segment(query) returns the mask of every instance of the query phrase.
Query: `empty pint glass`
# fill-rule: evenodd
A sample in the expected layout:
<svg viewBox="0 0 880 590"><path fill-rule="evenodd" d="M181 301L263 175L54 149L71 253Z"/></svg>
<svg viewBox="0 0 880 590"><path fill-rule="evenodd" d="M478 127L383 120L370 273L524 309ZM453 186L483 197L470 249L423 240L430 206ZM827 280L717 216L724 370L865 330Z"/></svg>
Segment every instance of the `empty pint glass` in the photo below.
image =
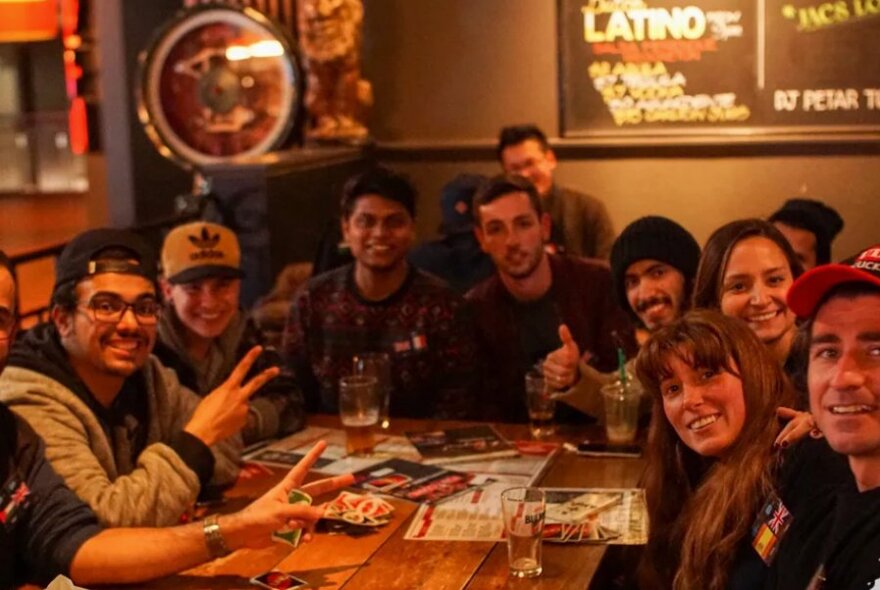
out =
<svg viewBox="0 0 880 590"><path fill-rule="evenodd" d="M391 426L389 417L390 411L391 381L391 362L388 354L380 352L359 353L353 357L353 374L376 377L380 397L379 424L385 430Z"/></svg>
<svg viewBox="0 0 880 590"><path fill-rule="evenodd" d="M542 489L520 487L506 490L501 494L502 510L507 541L510 575L519 578L529 578L539 576L542 572L542 538L545 514L545 496Z"/></svg>
<svg viewBox="0 0 880 590"><path fill-rule="evenodd" d="M339 406L340 416L346 435L347 452L351 455L363 455L368 454L372 451L374 444L374 429L379 421L380 399L376 377L356 375L340 378L339 385Z"/></svg>

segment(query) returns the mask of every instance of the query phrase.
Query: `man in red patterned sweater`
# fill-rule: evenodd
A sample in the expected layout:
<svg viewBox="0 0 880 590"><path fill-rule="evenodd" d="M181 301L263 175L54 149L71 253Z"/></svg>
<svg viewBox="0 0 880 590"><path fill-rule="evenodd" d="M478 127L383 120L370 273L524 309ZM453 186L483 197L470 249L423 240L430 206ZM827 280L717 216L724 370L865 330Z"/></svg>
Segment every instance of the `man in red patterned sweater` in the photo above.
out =
<svg viewBox="0 0 880 590"><path fill-rule="evenodd" d="M470 418L474 404L473 362L475 347L472 323L465 310L465 302L441 280L411 267L405 260L415 238L415 191L406 179L379 166L347 181L342 198L342 231L355 259L354 263L312 278L295 296L285 333L285 352L311 411L336 412L338 407L338 381L341 376L351 374L353 355L368 352L386 352L391 358L392 389L390 415L413 417Z"/></svg>

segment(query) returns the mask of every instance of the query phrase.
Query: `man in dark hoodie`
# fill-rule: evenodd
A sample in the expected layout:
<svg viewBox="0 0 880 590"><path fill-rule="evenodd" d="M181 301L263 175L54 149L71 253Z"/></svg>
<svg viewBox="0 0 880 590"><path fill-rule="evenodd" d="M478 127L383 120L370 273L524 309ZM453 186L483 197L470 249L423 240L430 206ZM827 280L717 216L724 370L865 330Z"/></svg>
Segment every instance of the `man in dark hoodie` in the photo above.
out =
<svg viewBox="0 0 880 590"><path fill-rule="evenodd" d="M0 376L0 398L25 420L46 441L46 456L71 489L91 506L103 524L111 526L166 526L176 523L206 485L231 485L237 475L241 443L238 433L246 421L248 398L279 371L271 368L246 383L244 377L261 351L254 348L226 382L203 399L179 384L175 374L151 356L159 313L155 282L155 259L149 247L136 235L123 230L97 229L79 235L65 247L58 260L52 299L52 322L30 329L13 345L7 367Z"/></svg>
<svg viewBox="0 0 880 590"><path fill-rule="evenodd" d="M287 503L289 491L300 486L311 464L318 458L323 446L319 443L281 483L241 512L169 529L124 529L102 530L93 511L68 488L46 460L44 443L27 423L0 403L0 569L0 588L11 588L26 583L46 584L58 574L69 575L79 584L130 583L171 574L242 547L261 547L271 543L270 533L285 526L303 527L314 523L322 514L322 509ZM0 250L0 343L8 341L15 331L15 287L8 258ZM351 476L342 476L306 485L301 488L314 496L351 483ZM8 348L0 344L0 369L5 364Z"/></svg>
<svg viewBox="0 0 880 590"><path fill-rule="evenodd" d="M786 201L783 206L769 217L769 221L787 238L806 271L818 265L831 263L831 243L843 228L844 222L837 211L818 200L799 198L794 198Z"/></svg>
<svg viewBox="0 0 880 590"><path fill-rule="evenodd" d="M280 356L273 348L266 348L263 336L250 317L240 308L241 264L240 249L237 237L230 229L213 223L195 222L175 227L165 238L161 256L163 275L159 281L167 306L158 323L158 337L155 354L165 366L174 369L181 383L200 395L207 395L227 379L237 364L256 346L264 346L264 350L251 371L252 376L271 367L284 367ZM286 435L301 428L305 421L303 398L291 375L283 372L258 391L249 403L247 422L241 434L246 445L265 439Z"/></svg>
<svg viewBox="0 0 880 590"><path fill-rule="evenodd" d="M442 187L440 204L442 216L441 230L442 238L427 242L415 248L409 255L410 262L415 266L427 272L446 280L455 291L463 295L472 287L491 276L495 269L492 259L482 250L473 230L474 225L473 220L472 207L474 195L481 185L489 179L481 175L469 174L461 174Z"/></svg>

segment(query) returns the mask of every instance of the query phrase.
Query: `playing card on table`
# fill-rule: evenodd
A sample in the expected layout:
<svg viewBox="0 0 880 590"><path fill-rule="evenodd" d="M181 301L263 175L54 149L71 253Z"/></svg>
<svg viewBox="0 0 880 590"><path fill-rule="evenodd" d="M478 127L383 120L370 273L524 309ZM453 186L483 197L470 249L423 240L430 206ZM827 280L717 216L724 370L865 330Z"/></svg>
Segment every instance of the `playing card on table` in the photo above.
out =
<svg viewBox="0 0 880 590"><path fill-rule="evenodd" d="M310 586L308 582L284 572L274 570L251 578L250 582L254 585L272 590L294 590Z"/></svg>
<svg viewBox="0 0 880 590"><path fill-rule="evenodd" d="M325 508L324 518L342 521L352 524L367 526L380 526L390 521L395 507L380 498L367 494L356 494L343 491Z"/></svg>

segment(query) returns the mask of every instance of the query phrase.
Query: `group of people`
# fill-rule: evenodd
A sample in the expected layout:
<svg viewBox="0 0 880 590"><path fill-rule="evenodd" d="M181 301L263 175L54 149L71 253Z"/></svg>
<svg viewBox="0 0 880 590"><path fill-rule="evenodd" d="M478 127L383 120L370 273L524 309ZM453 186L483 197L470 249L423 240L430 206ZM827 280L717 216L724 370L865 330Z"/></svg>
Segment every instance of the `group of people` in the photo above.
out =
<svg viewBox="0 0 880 590"><path fill-rule="evenodd" d="M347 475L303 485L306 474L325 446L320 443L276 486L239 513L209 518L197 524L181 524L200 496L206 500L236 479L243 435L275 436L299 427L303 420L301 399L288 390L280 403L278 391L268 385L281 372L278 366L257 366L263 352L257 345L219 376L212 353L198 354L200 339L211 338L211 347L225 351L224 329L214 334L215 321L225 314L226 328L246 332L235 319L240 313L236 301L229 310L219 301L225 289L237 299L237 283L224 285L239 253L231 232L210 230L199 224L198 238L210 243L207 249L185 246L196 227L177 228L165 243L165 275L158 279L153 251L136 235L125 230L97 229L80 234L66 246L57 262L50 321L17 335L16 288L9 259L0 254L0 451L0 543L0 587L13 587L25 582L45 583L62 573L83 584L136 582L173 573L240 548L269 546L272 532L288 527L309 528L323 515L318 507L288 504L288 493L297 487L317 496L353 483ZM166 340L164 346L186 343L177 360L196 374L194 389L185 388L177 374L152 355L162 325L180 321L178 340ZM159 297L161 284L166 293L165 315ZM199 303L190 288L213 301ZM259 400L270 402L278 411L266 411Z"/></svg>
<svg viewBox="0 0 880 590"><path fill-rule="evenodd" d="M341 199L341 232L352 262L313 277L294 294L280 351L270 347L238 300L242 273L238 241L231 230L209 222L188 223L168 232L159 257L138 236L125 230L93 229L71 240L58 259L49 321L16 335L15 288L8 259L0 261L0 417L5 423L0 440L0 541L6 548L0 570L4 582L44 581L60 571L83 583L136 581L164 575L241 547L266 545L272 529L311 526L321 511L285 502L323 448L319 444L278 486L238 514L178 525L197 501L211 499L234 482L243 445L297 431L309 412L337 412L337 381L351 371L354 354L385 351L392 361L391 414L395 416L525 421L524 375L537 367L562 401L559 420L602 420L601 387L617 378L621 356L644 390L643 414L650 415L645 483L651 527L633 584L645 588L869 588L880 581L874 529L880 501L880 418L880 247L869 248L844 264L831 264L830 244L844 223L834 211L815 200L791 199L768 219L735 220L714 231L702 249L690 233L672 219L650 215L630 223L616 238L604 204L591 196L558 186L554 179L556 159L543 133L532 125L502 129L497 152L504 173L492 178L461 176L444 188L442 238L414 249L416 192L405 178L383 167L373 167L347 181ZM306 485L313 495L350 484L348 475Z"/></svg>

